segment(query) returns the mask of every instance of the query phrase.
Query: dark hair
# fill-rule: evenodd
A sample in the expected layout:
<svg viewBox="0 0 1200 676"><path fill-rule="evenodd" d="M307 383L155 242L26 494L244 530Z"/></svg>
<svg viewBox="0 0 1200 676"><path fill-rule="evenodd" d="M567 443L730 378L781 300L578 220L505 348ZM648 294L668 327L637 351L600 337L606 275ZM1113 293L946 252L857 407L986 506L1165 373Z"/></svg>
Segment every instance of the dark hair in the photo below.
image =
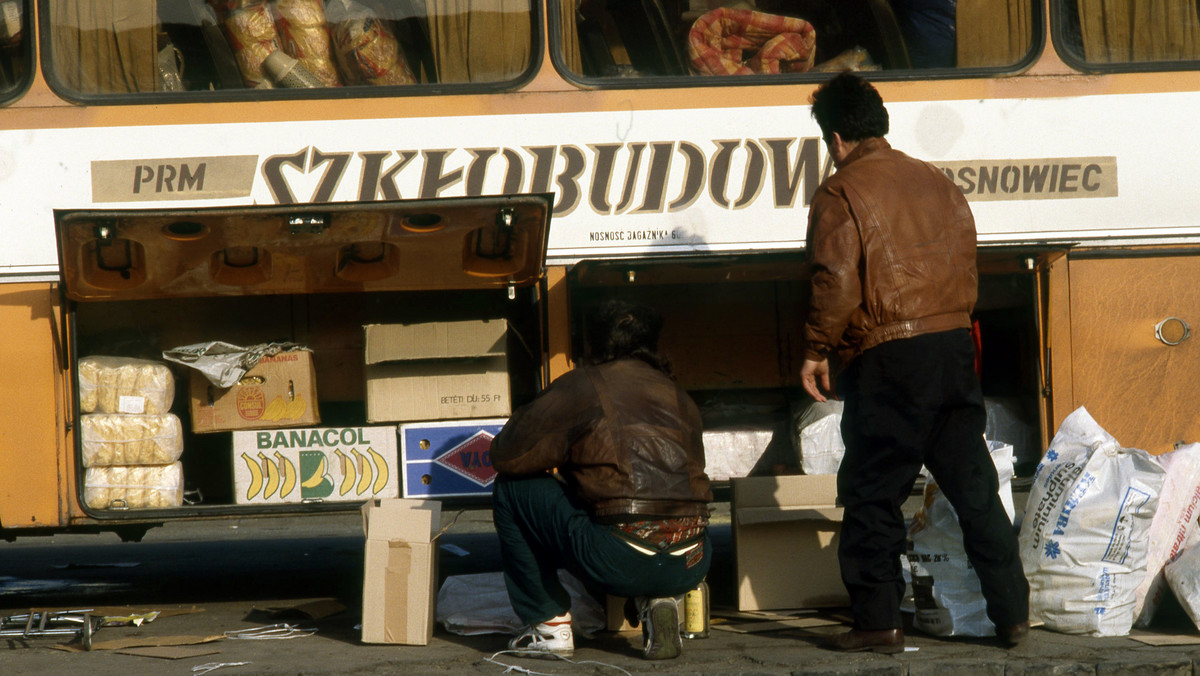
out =
<svg viewBox="0 0 1200 676"><path fill-rule="evenodd" d="M886 136L889 129L889 117L880 95L869 82L848 71L839 74L818 88L811 96L812 114L820 127L826 140L831 139L834 132L838 133L843 141L852 142L869 138Z"/></svg>
<svg viewBox="0 0 1200 676"><path fill-rule="evenodd" d="M593 306L588 313L586 333L590 361L596 365L623 358L636 358L665 373L670 373L669 363L658 351L658 341L662 326L662 318L652 307L615 299L610 299Z"/></svg>

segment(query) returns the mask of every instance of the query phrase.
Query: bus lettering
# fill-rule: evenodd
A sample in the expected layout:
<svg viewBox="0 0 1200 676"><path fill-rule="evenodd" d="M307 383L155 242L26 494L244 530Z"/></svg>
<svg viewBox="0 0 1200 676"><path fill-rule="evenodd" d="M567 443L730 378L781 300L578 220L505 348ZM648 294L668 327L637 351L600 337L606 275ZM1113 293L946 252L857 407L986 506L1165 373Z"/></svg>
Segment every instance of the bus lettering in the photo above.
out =
<svg viewBox="0 0 1200 676"><path fill-rule="evenodd" d="M1091 197L1115 197L1117 193L1117 170L1115 157L1065 158L1016 161L1009 160L957 162L941 162L935 163L963 192L971 200L1020 199Z"/></svg>
<svg viewBox="0 0 1200 676"><path fill-rule="evenodd" d="M154 193L196 191L203 191L206 163L200 163L194 170L186 163L182 163L177 166L172 164L160 164L156 166L146 165L138 165L134 167L133 186L132 193L141 195L143 187L154 184Z"/></svg>

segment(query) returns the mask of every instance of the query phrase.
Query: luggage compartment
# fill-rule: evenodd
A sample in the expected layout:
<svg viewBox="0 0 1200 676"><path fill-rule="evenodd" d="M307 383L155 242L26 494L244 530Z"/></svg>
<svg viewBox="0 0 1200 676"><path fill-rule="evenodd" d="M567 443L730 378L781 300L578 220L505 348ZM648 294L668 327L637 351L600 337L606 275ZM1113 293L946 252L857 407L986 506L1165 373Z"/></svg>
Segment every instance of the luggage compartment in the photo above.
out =
<svg viewBox="0 0 1200 676"><path fill-rule="evenodd" d="M648 303L665 317L660 347L671 362L676 376L701 407L706 427L705 443L710 476L718 481L744 476L800 473L796 423L813 402L800 387L799 374L803 361L802 323L808 304L809 282L802 252L583 262L570 274L574 349L579 353L586 308L602 298L615 297ZM981 342L980 370L989 413L989 432L1014 445L1020 476L1030 476L1042 452L1042 332L1039 270L1048 251L980 249L980 295L974 316Z"/></svg>
<svg viewBox="0 0 1200 676"><path fill-rule="evenodd" d="M161 519L170 517L358 508L361 490L384 485L385 466L398 476L403 459L396 456L398 426L410 420L371 420L368 414L365 326L490 324L496 348L486 367L507 376L508 401L527 401L543 385L545 354L542 278L550 208L547 195L290 207L122 212L64 212L57 214L67 330L66 352L73 369L84 358L103 355L167 365L174 377L174 397L169 413L179 418L182 430L182 504L165 506L156 498L134 505L117 500L100 508L87 490L81 434L74 434L76 474L82 512L95 519ZM357 462L357 472L325 473L325 498L302 498L296 483L310 476L318 483L325 468L275 450L245 452L246 432L194 430L192 397L214 387L199 370L163 358L163 351L215 341L242 347L281 343L301 346L311 357L317 423L261 422L247 429L284 442L319 431L329 445L327 462ZM245 460L259 482L270 481L273 503L256 502L234 478ZM388 443L374 442L370 451L387 449L390 458L342 445L387 426ZM82 430L81 388L73 386L69 428ZM273 492L281 483L294 498L282 504ZM466 360L458 370L469 374L475 362Z"/></svg>

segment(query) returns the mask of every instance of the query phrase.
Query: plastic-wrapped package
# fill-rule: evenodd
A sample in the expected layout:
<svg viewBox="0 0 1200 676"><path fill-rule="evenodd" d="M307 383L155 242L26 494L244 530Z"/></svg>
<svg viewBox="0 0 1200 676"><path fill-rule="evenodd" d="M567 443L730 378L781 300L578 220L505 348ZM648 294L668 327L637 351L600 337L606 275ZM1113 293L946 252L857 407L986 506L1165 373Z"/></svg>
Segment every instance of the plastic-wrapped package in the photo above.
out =
<svg viewBox="0 0 1200 676"><path fill-rule="evenodd" d="M84 502L90 509L139 509L177 507L182 505L183 491L183 478L182 463L176 462L170 465L93 467L86 469L84 485Z"/></svg>
<svg viewBox="0 0 1200 676"><path fill-rule="evenodd" d="M175 386L173 374L167 365L156 361L132 358L105 356L91 356L80 359L77 366L79 386L80 410L84 413L119 413L156 415L168 413L175 397Z"/></svg>
<svg viewBox="0 0 1200 676"><path fill-rule="evenodd" d="M81 440L82 462L85 467L124 465L162 465L174 463L181 457L183 448L182 426L178 416L169 413L158 415L93 414L81 416Z"/></svg>
<svg viewBox="0 0 1200 676"><path fill-rule="evenodd" d="M377 17L365 6L352 0L332 0L327 4L326 11L331 25L335 55L341 68L347 84L396 85L416 83L416 79L406 62L394 35L386 23Z"/></svg>
<svg viewBox="0 0 1200 676"><path fill-rule="evenodd" d="M264 86L267 81L263 72L262 62L273 52L282 48L272 11L265 0L210 0L220 17L243 78L244 83L249 87Z"/></svg>
<svg viewBox="0 0 1200 676"><path fill-rule="evenodd" d="M331 37L327 27L324 6L321 0L275 0L272 5L277 16L276 26L283 51L298 60L302 66L325 86L337 86L341 84L332 54Z"/></svg>

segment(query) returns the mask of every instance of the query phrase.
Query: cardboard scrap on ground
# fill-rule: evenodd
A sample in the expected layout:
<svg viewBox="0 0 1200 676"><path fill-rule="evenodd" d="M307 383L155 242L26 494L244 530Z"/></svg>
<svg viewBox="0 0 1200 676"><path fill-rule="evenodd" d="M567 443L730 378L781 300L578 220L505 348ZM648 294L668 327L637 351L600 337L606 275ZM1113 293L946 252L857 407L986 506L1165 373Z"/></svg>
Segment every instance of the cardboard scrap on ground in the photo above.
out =
<svg viewBox="0 0 1200 676"><path fill-rule="evenodd" d="M116 650L115 653L175 660L208 655L219 654L221 650L213 648L204 648L188 646L157 646L153 647L132 648Z"/></svg>
<svg viewBox="0 0 1200 676"><path fill-rule="evenodd" d="M224 635L198 636L181 635L177 636L156 636L132 637L102 641L92 643L91 651L104 650L118 650L131 648L195 645L212 642L224 639ZM64 644L51 647L68 652L88 652L86 648L78 644Z"/></svg>
<svg viewBox="0 0 1200 676"><path fill-rule="evenodd" d="M1153 646L1171 646L1194 645L1200 644L1200 635L1194 634L1169 634L1150 632L1134 631L1129 634L1129 638Z"/></svg>
<svg viewBox="0 0 1200 676"><path fill-rule="evenodd" d="M804 629L842 624L839 620L817 615L817 611L812 609L801 609L770 611L755 610L743 611L717 609L710 612L715 619L711 625L712 628L737 633L754 633L776 631L788 629ZM732 622L727 620L737 620Z"/></svg>
<svg viewBox="0 0 1200 676"><path fill-rule="evenodd" d="M273 618L284 619L291 617L298 617L310 620L319 620L339 614L348 608L334 598L321 598L298 601L286 601L256 604L252 611L265 613Z"/></svg>

